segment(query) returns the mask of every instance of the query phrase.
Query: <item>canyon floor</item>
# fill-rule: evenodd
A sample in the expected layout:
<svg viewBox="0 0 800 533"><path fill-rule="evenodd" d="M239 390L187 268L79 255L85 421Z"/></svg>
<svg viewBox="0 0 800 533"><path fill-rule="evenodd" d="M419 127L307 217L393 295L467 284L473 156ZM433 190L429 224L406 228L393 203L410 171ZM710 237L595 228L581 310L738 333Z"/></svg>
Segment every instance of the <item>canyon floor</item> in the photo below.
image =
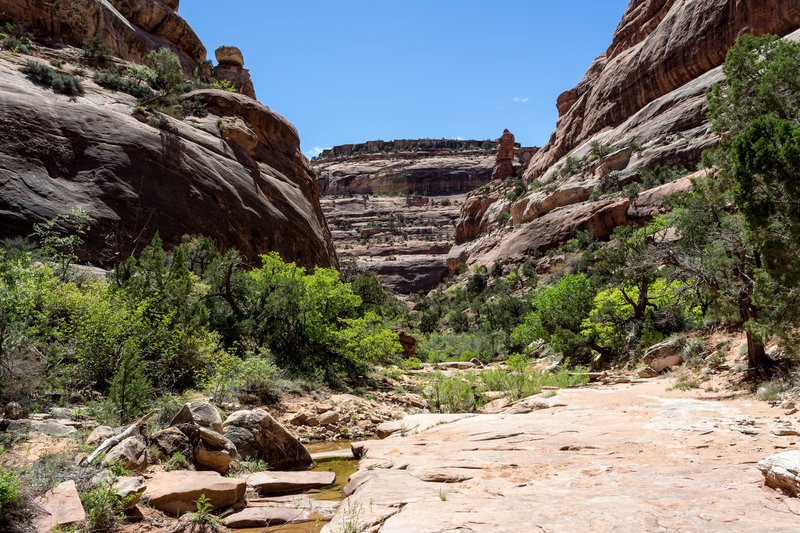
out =
<svg viewBox="0 0 800 533"><path fill-rule="evenodd" d="M797 446L797 417L745 393L673 390L674 379L662 378L639 383L596 386L560 391L549 398L530 398L499 414L461 415L411 415L396 424L402 429L385 439L354 445L363 458L345 491L348 496L334 520L322 531L425 532L637 531L798 531L800 503L766 486L756 463L764 458Z"/></svg>

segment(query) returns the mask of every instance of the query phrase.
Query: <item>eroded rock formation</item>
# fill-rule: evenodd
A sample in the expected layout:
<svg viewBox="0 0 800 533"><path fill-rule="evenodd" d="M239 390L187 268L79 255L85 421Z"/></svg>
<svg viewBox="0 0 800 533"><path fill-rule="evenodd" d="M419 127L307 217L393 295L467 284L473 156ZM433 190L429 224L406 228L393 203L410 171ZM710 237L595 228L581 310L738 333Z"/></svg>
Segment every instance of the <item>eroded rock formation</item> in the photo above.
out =
<svg viewBox="0 0 800 533"><path fill-rule="evenodd" d="M298 133L287 120L245 95L213 90L196 91L189 96L204 102L210 114L203 118L191 117L180 121L161 115L162 128L154 127L132 112L137 103L133 97L95 85L88 73L81 78L86 94L71 99L29 82L18 70L30 56L16 55L0 57L0 166L0 237L30 235L33 225L80 206L89 212L92 226L82 258L106 264L139 250L158 231L166 244L176 245L184 234L212 236L222 248L235 247L256 264L258 254L276 250L286 259L305 266L337 264L335 251L320 207L316 179L306 158L301 154ZM151 48L167 44L160 36L175 15L173 6L157 1L123 2L118 11L105 2L71 0L57 3L40 1L16 2L0 1L0 10L15 20L35 24L38 29L73 42L101 30L118 55L139 61ZM53 48L37 45L37 54L69 65L80 60L81 51L71 47ZM150 7L164 14L163 23L146 34L143 18ZM182 45L180 50L186 62L200 60L200 48ZM132 21L122 18L123 7L130 8ZM80 5L87 9L71 11Z"/></svg>
<svg viewBox="0 0 800 533"><path fill-rule="evenodd" d="M222 46L215 51L215 55L218 62L217 66L213 68L213 77L219 80L231 82L238 92L256 100L254 87L248 70L244 68L244 59L242 53L238 48L231 46Z"/></svg>
<svg viewBox="0 0 800 533"><path fill-rule="evenodd" d="M514 172L515 146L515 139L513 134L506 128L500 138L494 169L491 176L491 180L503 180L512 176Z"/></svg>

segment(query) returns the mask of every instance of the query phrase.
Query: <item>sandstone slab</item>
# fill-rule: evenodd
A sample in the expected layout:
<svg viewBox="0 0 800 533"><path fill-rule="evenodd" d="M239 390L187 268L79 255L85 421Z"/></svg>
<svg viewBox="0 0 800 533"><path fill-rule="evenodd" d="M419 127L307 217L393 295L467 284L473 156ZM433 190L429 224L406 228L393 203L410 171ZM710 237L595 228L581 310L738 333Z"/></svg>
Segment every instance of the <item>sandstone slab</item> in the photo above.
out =
<svg viewBox="0 0 800 533"><path fill-rule="evenodd" d="M187 512L196 510L196 501L201 495L205 495L214 509L230 506L243 501L246 488L246 481L238 479L224 477L215 472L174 471L155 474L149 482L142 499L153 507L173 516Z"/></svg>
<svg viewBox="0 0 800 533"><path fill-rule="evenodd" d="M335 472L305 471L295 471L289 472L269 471L251 474L245 478L248 486L265 495L298 494L310 489L324 487L333 484L335 480Z"/></svg>
<svg viewBox="0 0 800 533"><path fill-rule="evenodd" d="M758 463L758 467L764 476L765 482L767 486L783 491L788 494L795 497L800 496L800 450L794 450L776 454L763 460Z"/></svg>
<svg viewBox="0 0 800 533"><path fill-rule="evenodd" d="M250 528L263 527L302 522L308 521L312 515L306 510L287 507L250 507L230 515L225 518L225 526L232 528Z"/></svg>
<svg viewBox="0 0 800 533"><path fill-rule="evenodd" d="M37 500L37 504L47 513L34 518L34 523L39 531L50 532L57 526L67 527L78 524L86 520L86 516L74 480L68 480L48 491Z"/></svg>

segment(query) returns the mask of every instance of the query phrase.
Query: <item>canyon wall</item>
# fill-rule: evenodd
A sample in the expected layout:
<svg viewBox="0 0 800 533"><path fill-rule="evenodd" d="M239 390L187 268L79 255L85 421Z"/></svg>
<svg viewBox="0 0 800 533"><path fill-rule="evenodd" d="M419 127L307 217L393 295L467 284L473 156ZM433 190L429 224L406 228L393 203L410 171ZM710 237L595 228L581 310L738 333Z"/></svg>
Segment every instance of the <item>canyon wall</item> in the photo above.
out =
<svg viewBox="0 0 800 533"><path fill-rule="evenodd" d="M28 24L37 33L31 56L5 53L0 60L0 237L29 236L33 225L76 207L88 210L92 227L82 253L83 259L107 265L140 249L158 232L167 245L176 245L184 234L212 236L222 248L238 248L250 263L258 263L258 255L276 250L286 259L310 267L339 265L320 203L315 175L301 150L297 131L287 120L249 96L216 90L199 90L187 97L203 103L209 115L178 120L159 113L140 111L135 97L94 84L91 68L76 69L71 66L80 62L82 51L64 43L80 44L85 37L101 31L116 56L115 66L125 69L128 60L141 62L150 50L165 45L180 53L185 65L205 60L205 49L185 22L177 14L178 0L66 0L61 2L0 0L0 19ZM19 70L29 60L40 62L79 79L84 87L83 95L67 97L29 81Z"/></svg>
<svg viewBox="0 0 800 533"><path fill-rule="evenodd" d="M669 168L674 175L681 166L688 175L700 161L702 152L719 142L706 121L706 90L725 79L721 67L728 49L742 33L775 34L800 39L800 4L794 1L732 2L725 0L633 0L629 6L612 39L610 47L593 61L579 85L557 97L559 119L549 142L534 154L523 175L527 191L509 198L507 187L494 183L489 191L471 194L464 203L456 230L457 245L448 257L452 272L466 265L525 259L522 255L554 248L583 230L590 230L601 238L607 237L615 226L645 220L631 215L629 206L652 185L647 174ZM664 196L660 188L651 193L648 202ZM650 211L658 213L660 199ZM685 180L680 188L692 186Z"/></svg>

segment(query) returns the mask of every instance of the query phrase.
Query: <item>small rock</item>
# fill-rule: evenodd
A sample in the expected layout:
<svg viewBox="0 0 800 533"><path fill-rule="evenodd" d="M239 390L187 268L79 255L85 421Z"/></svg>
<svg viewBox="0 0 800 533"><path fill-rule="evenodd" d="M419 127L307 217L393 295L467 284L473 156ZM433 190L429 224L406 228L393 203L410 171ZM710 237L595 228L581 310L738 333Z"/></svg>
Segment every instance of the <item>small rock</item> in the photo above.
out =
<svg viewBox="0 0 800 533"><path fill-rule="evenodd" d="M472 358L470 361L472 364L479 368L481 368L484 366L481 360L480 360L476 358Z"/></svg>
<svg viewBox="0 0 800 533"><path fill-rule="evenodd" d="M654 370L659 373L668 368L682 363L683 359L681 353L685 340L681 337L677 337L657 344L648 348L643 358L644 364L650 367Z"/></svg>
<svg viewBox="0 0 800 533"><path fill-rule="evenodd" d="M788 426L776 426L772 431L773 434L777 436L793 436L800 435L800 431L794 427Z"/></svg>
<svg viewBox="0 0 800 533"><path fill-rule="evenodd" d="M181 453L189 462L193 462L193 447L187 435L175 427L169 427L152 435L150 440L158 449L163 459L168 459L177 453Z"/></svg>
<svg viewBox="0 0 800 533"><path fill-rule="evenodd" d="M15 402L9 402L4 409L4 416L9 419L13 420L17 420L22 419L24 415L24 411L22 407L19 403Z"/></svg>
<svg viewBox="0 0 800 533"><path fill-rule="evenodd" d="M145 491L147 486L143 477L139 476L125 476L117 478L112 487L116 492L118 496L125 504L124 509L130 509L136 506L141 496Z"/></svg>
<svg viewBox="0 0 800 533"><path fill-rule="evenodd" d="M140 437L134 435L125 439L110 450L103 461L103 466L108 466L121 460L128 471L141 472L147 467L147 447Z"/></svg>
<svg viewBox="0 0 800 533"><path fill-rule="evenodd" d="M642 378L652 378L658 376L658 372L649 366L646 366L638 370L637 375Z"/></svg>
<svg viewBox="0 0 800 533"><path fill-rule="evenodd" d="M48 491L35 502L48 513L37 516L33 521L38 531L52 531L56 526L67 527L85 521L86 517L74 480L68 480Z"/></svg>
<svg viewBox="0 0 800 533"><path fill-rule="evenodd" d="M48 413L36 413L31 416L31 419L35 421L44 421L52 419L52 415Z"/></svg>
<svg viewBox="0 0 800 533"><path fill-rule="evenodd" d="M328 411L320 415L319 420L319 424L324 426L338 423L340 418L339 414L335 411Z"/></svg>
<svg viewBox="0 0 800 533"><path fill-rule="evenodd" d="M305 425L313 427L316 427L320 425L320 421L318 417L314 415L310 415L312 416L308 416L305 422Z"/></svg>
<svg viewBox="0 0 800 533"><path fill-rule="evenodd" d="M308 414L304 412L301 412L294 415L289 419L289 423L296 426L302 425L306 422L308 418Z"/></svg>
<svg viewBox="0 0 800 533"><path fill-rule="evenodd" d="M199 466L207 468L223 474L227 473L232 462L236 459L238 455L236 446L228 439L222 435L206 428L199 428L199 441L193 450L194 458L194 462Z"/></svg>
<svg viewBox="0 0 800 533"><path fill-rule="evenodd" d="M94 446L97 446L106 440L112 437L116 434L112 427L102 425L95 428L86 439L86 444Z"/></svg>
<svg viewBox="0 0 800 533"><path fill-rule="evenodd" d="M784 414L788 416L795 414L798 411L795 407L787 409L784 410Z"/></svg>

